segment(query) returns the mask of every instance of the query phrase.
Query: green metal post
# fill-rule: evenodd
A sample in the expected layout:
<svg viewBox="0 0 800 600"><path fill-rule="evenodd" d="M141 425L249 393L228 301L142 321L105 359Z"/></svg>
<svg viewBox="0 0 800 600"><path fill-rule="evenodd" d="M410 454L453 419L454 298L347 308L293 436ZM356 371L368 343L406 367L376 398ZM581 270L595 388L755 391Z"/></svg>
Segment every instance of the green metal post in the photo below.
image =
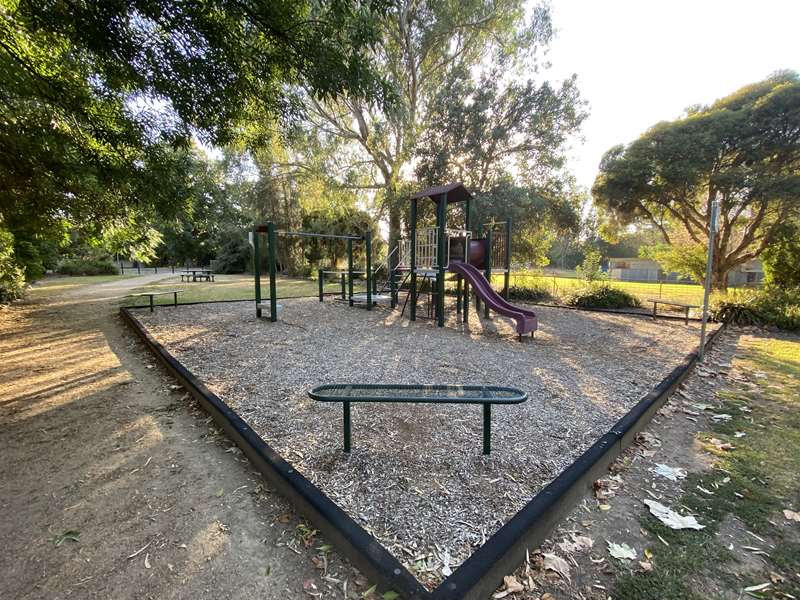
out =
<svg viewBox="0 0 800 600"><path fill-rule="evenodd" d="M505 267L503 290L502 295L507 301L508 299L510 280L511 245L511 231L512 221L510 216L506 222L506 238L504 262L504 269Z"/></svg>
<svg viewBox="0 0 800 600"><path fill-rule="evenodd" d="M318 284L319 298L319 302L323 302L323 293L324 283L323 281L324 277L324 273L323 269L318 269Z"/></svg>
<svg viewBox="0 0 800 600"><path fill-rule="evenodd" d="M489 455L491 450L491 403L483 403L483 455Z"/></svg>
<svg viewBox="0 0 800 600"><path fill-rule="evenodd" d="M437 219L438 237L437 260L438 266L436 283L437 287L437 295L436 310L437 324L440 328L444 326L444 316L445 266L447 250L446 223L447 201L447 195L445 192L440 198L437 208Z"/></svg>
<svg viewBox="0 0 800 600"><path fill-rule="evenodd" d="M390 300L391 309L395 308L397 304L397 299L396 278L396 271L392 268L389 273Z"/></svg>
<svg viewBox="0 0 800 600"><path fill-rule="evenodd" d="M260 256L260 235L256 226L253 230L253 261L255 290L255 302L257 307L261 303L261 289ZM262 310L258 307L256 311L258 319L262 316Z"/></svg>
<svg viewBox="0 0 800 600"><path fill-rule="evenodd" d="M475 302L476 312L480 315L481 307L481 301L477 294L475 296ZM476 236L479 240L483 234L483 226L479 223L476 230Z"/></svg>
<svg viewBox="0 0 800 600"><path fill-rule="evenodd" d="M341 299L344 300L346 299L346 277L344 273L340 273L341 287Z"/></svg>
<svg viewBox="0 0 800 600"><path fill-rule="evenodd" d="M410 227L410 270L410 299L411 303L410 316L411 321L416 321L417 297L416 253L417 230L417 199L412 199L411 204Z"/></svg>
<svg viewBox="0 0 800 600"><path fill-rule="evenodd" d="M268 253L269 281L270 291L270 321L273 322L277 321L277 302L276 279L276 242L275 225L271 222L267 222Z"/></svg>
<svg viewBox="0 0 800 600"><path fill-rule="evenodd" d="M486 238L485 265L485 276L491 288L492 266L491 262L492 254L492 228L487 229ZM484 317L489 319L489 308L488 304L484 302Z"/></svg>
<svg viewBox="0 0 800 600"><path fill-rule="evenodd" d="M373 280L371 255L372 251L372 232L368 231L365 237L366 273L366 292L367 310L372 310L372 303L373 291L372 286Z"/></svg>
<svg viewBox="0 0 800 600"><path fill-rule="evenodd" d="M456 309L456 314L459 315L461 314L462 306L462 277L459 273L456 278L457 287L456 296L456 302L457 300Z"/></svg>
<svg viewBox="0 0 800 600"><path fill-rule="evenodd" d="M468 323L469 307L469 282L464 279L463 302L463 322ZM472 232L471 223L471 201L468 197L465 203L465 228L468 232ZM467 262L469 258L469 241L468 239L466 252Z"/></svg>
<svg viewBox="0 0 800 600"><path fill-rule="evenodd" d="M343 401L343 418L344 440L343 449L345 453L350 453L351 449L351 409L349 401Z"/></svg>
<svg viewBox="0 0 800 600"><path fill-rule="evenodd" d="M348 290L349 306L353 307L353 244L351 239L347 239L347 244L348 266Z"/></svg>

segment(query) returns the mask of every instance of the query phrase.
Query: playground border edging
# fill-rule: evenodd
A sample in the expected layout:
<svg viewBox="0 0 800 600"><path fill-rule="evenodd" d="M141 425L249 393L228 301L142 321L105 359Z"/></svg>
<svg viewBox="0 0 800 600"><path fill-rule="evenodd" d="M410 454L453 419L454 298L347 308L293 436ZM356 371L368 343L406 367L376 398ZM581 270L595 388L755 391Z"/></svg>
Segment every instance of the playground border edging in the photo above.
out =
<svg viewBox="0 0 800 600"><path fill-rule="evenodd" d="M373 581L378 581L382 589L393 590L412 600L428 598L429 594L419 583L374 537L370 535L314 485L298 472L266 443L245 421L222 400L214 394L163 347L135 318L124 306L120 311L122 317L171 373L203 407L236 445L240 447L256 469L268 479L299 513L307 518L358 568Z"/></svg>
<svg viewBox="0 0 800 600"><path fill-rule="evenodd" d="M512 573L525 559L526 551L541 544L561 517L570 512L580 497L592 488L593 483L631 442L666 402L674 391L692 371L698 361L698 351L693 352L588 449L533 498L431 593L425 590L413 575L372 536L278 454L234 411L221 399L214 394L147 332L129 310L147 308L147 306L120 307L121 316L156 356L204 408L233 441L240 447L253 464L303 516L307 518L357 567L383 590L393 590L409 600L485 600L497 589L505 575ZM710 348L724 325L708 336L706 348ZM223 302L238 302L254 300L223 300L219 301L183 303L178 306ZM554 306L579 310L596 310Z"/></svg>

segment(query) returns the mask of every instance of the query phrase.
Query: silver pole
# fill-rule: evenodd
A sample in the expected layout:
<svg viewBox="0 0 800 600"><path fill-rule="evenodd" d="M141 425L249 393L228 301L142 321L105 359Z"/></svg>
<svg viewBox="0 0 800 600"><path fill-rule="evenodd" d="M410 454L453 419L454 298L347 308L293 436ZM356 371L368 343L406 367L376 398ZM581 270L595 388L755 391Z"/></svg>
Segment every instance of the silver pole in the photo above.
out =
<svg viewBox="0 0 800 600"><path fill-rule="evenodd" d="M711 284L714 243L717 231L717 224L719 209L719 205L718 201L714 200L711 206L711 211L709 227L709 236L706 271L704 290L704 297L702 319L700 341L700 345L698 355L700 361L704 361L704 354L706 339L706 332L708 317L708 308Z"/></svg>

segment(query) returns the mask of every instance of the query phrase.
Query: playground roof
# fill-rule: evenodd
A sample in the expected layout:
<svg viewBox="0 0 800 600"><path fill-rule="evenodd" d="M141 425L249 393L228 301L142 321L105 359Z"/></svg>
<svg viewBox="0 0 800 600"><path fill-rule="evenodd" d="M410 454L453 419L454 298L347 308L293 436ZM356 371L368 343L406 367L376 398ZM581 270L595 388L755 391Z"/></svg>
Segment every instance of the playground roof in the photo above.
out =
<svg viewBox="0 0 800 600"><path fill-rule="evenodd" d="M462 202L473 197L465 186L459 182L455 182L445 185L431 187L412 195L410 199L415 199L428 197L438 203L440 198L446 193L447 195L447 203Z"/></svg>

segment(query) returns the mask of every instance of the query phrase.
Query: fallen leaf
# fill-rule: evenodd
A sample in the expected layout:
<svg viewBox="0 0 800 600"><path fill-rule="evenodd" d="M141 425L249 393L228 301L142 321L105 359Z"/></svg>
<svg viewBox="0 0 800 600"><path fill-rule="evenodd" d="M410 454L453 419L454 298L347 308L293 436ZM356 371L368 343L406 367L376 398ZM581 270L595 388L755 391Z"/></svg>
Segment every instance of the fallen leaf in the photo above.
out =
<svg viewBox="0 0 800 600"><path fill-rule="evenodd" d="M607 504L599 504L598 507L600 510L605 511L606 511L610 510L611 506Z"/></svg>
<svg viewBox="0 0 800 600"><path fill-rule="evenodd" d="M745 587L743 591L748 592L755 592L764 590L769 587L770 587L771 583L767 582L762 584L751 586L746 588Z"/></svg>
<svg viewBox="0 0 800 600"><path fill-rule="evenodd" d="M683 516L658 502L650 499L646 499L642 501L649 507L651 513L667 526L673 529L694 529L699 530L706 527L698 523L693 515Z"/></svg>
<svg viewBox="0 0 800 600"><path fill-rule="evenodd" d="M608 541L607 543L609 552L612 557L621 560L631 560L636 558L636 551L625 543L618 544Z"/></svg>
<svg viewBox="0 0 800 600"><path fill-rule="evenodd" d="M67 530L62 533L54 538L54 542L55 546L61 546L65 541L69 541L78 542L81 535L79 531L75 530Z"/></svg>
<svg viewBox="0 0 800 600"><path fill-rule="evenodd" d="M675 482L686 477L687 473L685 469L678 467L671 467L667 465L659 463L656 463L655 467L650 469L650 471L660 476Z"/></svg>
<svg viewBox="0 0 800 600"><path fill-rule="evenodd" d="M736 431L734 434L734 437L737 438L741 438L746 436L747 434L744 432L740 431Z"/></svg>
<svg viewBox="0 0 800 600"><path fill-rule="evenodd" d="M144 561L144 565L145 569L149 569L152 567L151 566L149 558L149 554L148 552L145 556Z"/></svg>
<svg viewBox="0 0 800 600"><path fill-rule="evenodd" d="M524 591L524 586L517 580L515 576L504 576L504 589L495 593L493 596L494 599L501 599L513 593Z"/></svg>
<svg viewBox="0 0 800 600"><path fill-rule="evenodd" d="M712 414L711 419L718 422L727 421L731 419L733 417L729 414L724 413L720 413L718 414Z"/></svg>
<svg viewBox="0 0 800 600"><path fill-rule="evenodd" d="M543 554L544 560L544 569L554 571L569 582L570 580L570 567L567 561L555 554L549 553Z"/></svg>
<svg viewBox="0 0 800 600"><path fill-rule="evenodd" d="M647 561L639 561L639 564L641 568L644 572L650 572L653 570L653 566L651 562Z"/></svg>
<svg viewBox="0 0 800 600"><path fill-rule="evenodd" d="M724 442L716 438L710 438L709 443L719 450L731 450L735 449L735 446L728 442Z"/></svg>
<svg viewBox="0 0 800 600"><path fill-rule="evenodd" d="M786 519L792 521L800 522L800 512L792 511L794 510L784 509L783 514Z"/></svg>

